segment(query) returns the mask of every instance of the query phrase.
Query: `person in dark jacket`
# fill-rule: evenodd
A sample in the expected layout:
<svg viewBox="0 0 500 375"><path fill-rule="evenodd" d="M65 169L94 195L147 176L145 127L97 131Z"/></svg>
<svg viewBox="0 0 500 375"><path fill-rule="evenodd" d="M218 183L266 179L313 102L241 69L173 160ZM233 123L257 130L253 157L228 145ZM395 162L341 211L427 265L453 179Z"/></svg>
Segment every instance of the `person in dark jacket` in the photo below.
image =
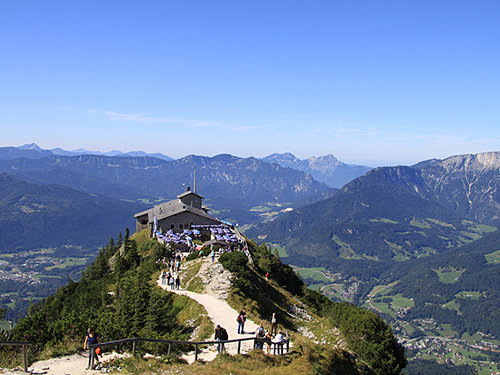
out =
<svg viewBox="0 0 500 375"><path fill-rule="evenodd" d="M89 358L88 369L91 369L92 356L94 356L94 360L98 362L99 360L97 355L95 351L95 347L93 351L89 346L90 345L96 344L100 342L100 340L99 336L92 328L88 328L83 347L85 351L87 348L90 350L89 354Z"/></svg>
<svg viewBox="0 0 500 375"><path fill-rule="evenodd" d="M228 340L228 334L225 328L224 328L219 325L217 325L215 330L215 334L214 336L215 340L221 342L217 344L217 347L218 353L225 350L225 345L224 341Z"/></svg>
<svg viewBox="0 0 500 375"><path fill-rule="evenodd" d="M237 334L244 334L244 325L246 321L246 313L245 309L242 309L237 318L238 326Z"/></svg>

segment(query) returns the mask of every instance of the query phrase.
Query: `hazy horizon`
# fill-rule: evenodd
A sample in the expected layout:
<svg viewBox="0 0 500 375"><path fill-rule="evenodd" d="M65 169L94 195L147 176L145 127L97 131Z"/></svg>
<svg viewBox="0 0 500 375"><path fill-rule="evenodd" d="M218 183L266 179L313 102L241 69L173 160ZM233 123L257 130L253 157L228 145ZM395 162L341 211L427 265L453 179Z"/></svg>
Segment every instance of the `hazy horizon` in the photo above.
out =
<svg viewBox="0 0 500 375"><path fill-rule="evenodd" d="M499 2L445 1L371 1L291 2L173 1L130 2L108 1L69 2L60 0L28 1L0 3L0 48L7 52L0 60L0 129L4 146L17 146L34 142L43 148L84 149L104 152L112 150L161 153L177 159L190 154L210 156L226 153L241 157L264 157L270 154L290 152L301 159L331 154L344 163L372 166L409 165L428 159L500 150L499 124L500 78L498 68L500 61L500 31L496 16L500 10Z"/></svg>

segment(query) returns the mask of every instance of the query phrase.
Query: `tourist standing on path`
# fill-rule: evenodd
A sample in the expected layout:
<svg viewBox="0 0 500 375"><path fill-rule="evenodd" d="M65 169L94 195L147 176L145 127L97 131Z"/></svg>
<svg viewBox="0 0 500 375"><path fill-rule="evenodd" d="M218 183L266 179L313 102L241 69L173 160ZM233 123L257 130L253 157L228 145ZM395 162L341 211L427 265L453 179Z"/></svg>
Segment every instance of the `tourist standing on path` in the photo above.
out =
<svg viewBox="0 0 500 375"><path fill-rule="evenodd" d="M277 328L278 324L277 320L276 313L273 313L271 318L270 321L271 327L270 332L272 336L274 331L274 335L278 334L277 333Z"/></svg>
<svg viewBox="0 0 500 375"><path fill-rule="evenodd" d="M95 351L96 348L90 348L89 345L91 345L99 343L100 341L99 335L91 328L88 328L86 336L83 344L84 350L87 350L87 348L90 350L89 355L88 369L91 369L92 356L98 363L99 360Z"/></svg>
<svg viewBox="0 0 500 375"><path fill-rule="evenodd" d="M180 278L178 274L175 280L175 285L177 290L181 289L180 288Z"/></svg>
<svg viewBox="0 0 500 375"><path fill-rule="evenodd" d="M280 331L275 337L273 341L276 345L275 344L275 349L277 346L278 352L278 354L283 354L283 349L285 338L282 332Z"/></svg>
<svg viewBox="0 0 500 375"><path fill-rule="evenodd" d="M265 333L262 322L258 328L257 328L255 337L259 339L264 339L265 337ZM256 341L255 346L256 349L263 349L263 341Z"/></svg>
<svg viewBox="0 0 500 375"><path fill-rule="evenodd" d="M215 256L215 252L213 249L211 252L212 264L214 262Z"/></svg>
<svg viewBox="0 0 500 375"><path fill-rule="evenodd" d="M267 354L269 355L271 350L272 340L272 336L270 332L268 331L265 336L265 341L267 345Z"/></svg>
<svg viewBox="0 0 500 375"><path fill-rule="evenodd" d="M238 316L237 320L238 324L238 328L237 333L240 334L244 334L244 326L246 319L246 313L245 309L242 309Z"/></svg>
<svg viewBox="0 0 500 375"><path fill-rule="evenodd" d="M219 325L217 325L215 331L214 339L219 342L217 345L217 350L220 355L220 352L225 350L225 343L220 341L225 341L228 340L228 335L226 329L222 327Z"/></svg>

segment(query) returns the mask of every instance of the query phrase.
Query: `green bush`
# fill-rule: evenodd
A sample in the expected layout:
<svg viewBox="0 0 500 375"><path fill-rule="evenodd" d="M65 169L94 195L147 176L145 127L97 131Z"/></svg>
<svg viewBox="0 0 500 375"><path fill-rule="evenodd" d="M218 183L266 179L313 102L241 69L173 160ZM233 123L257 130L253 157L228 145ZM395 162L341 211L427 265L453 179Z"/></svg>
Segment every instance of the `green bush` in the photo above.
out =
<svg viewBox="0 0 500 375"><path fill-rule="evenodd" d="M224 253L220 256L219 261L223 266L231 272L236 273L234 274L240 275L248 270L247 264L248 260L247 256L242 252L228 252Z"/></svg>

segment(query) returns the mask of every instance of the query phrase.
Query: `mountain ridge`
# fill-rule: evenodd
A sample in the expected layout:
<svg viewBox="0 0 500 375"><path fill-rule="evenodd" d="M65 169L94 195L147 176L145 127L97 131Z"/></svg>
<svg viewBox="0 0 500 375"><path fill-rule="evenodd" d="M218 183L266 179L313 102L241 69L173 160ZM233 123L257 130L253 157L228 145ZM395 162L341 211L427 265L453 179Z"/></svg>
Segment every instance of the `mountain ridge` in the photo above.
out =
<svg viewBox="0 0 500 375"><path fill-rule="evenodd" d="M476 239L482 235L480 224L499 226L500 195L496 186L500 179L500 174L497 167L500 163L500 153L489 153L482 155L467 155L454 157L439 161L423 162L417 167L400 166L376 168L346 185L331 197L282 215L273 222L249 230L248 234L292 249L292 254L305 254L324 253L324 260L328 261L329 256L374 256L379 257L418 256L428 252L441 252L452 246L458 246ZM317 245L301 249L301 239L305 236ZM464 181L471 181L472 175L474 179L474 184L464 184ZM359 236L351 236L354 231Z"/></svg>
<svg viewBox="0 0 500 375"><path fill-rule="evenodd" d="M278 164L282 166L310 173L315 179L328 185L333 188L340 188L347 183L358 177L363 175L373 168L357 165L348 165L338 160L334 155L330 154L318 157L313 156L306 159L299 159L290 152L281 154L275 153L261 159L265 161Z"/></svg>

